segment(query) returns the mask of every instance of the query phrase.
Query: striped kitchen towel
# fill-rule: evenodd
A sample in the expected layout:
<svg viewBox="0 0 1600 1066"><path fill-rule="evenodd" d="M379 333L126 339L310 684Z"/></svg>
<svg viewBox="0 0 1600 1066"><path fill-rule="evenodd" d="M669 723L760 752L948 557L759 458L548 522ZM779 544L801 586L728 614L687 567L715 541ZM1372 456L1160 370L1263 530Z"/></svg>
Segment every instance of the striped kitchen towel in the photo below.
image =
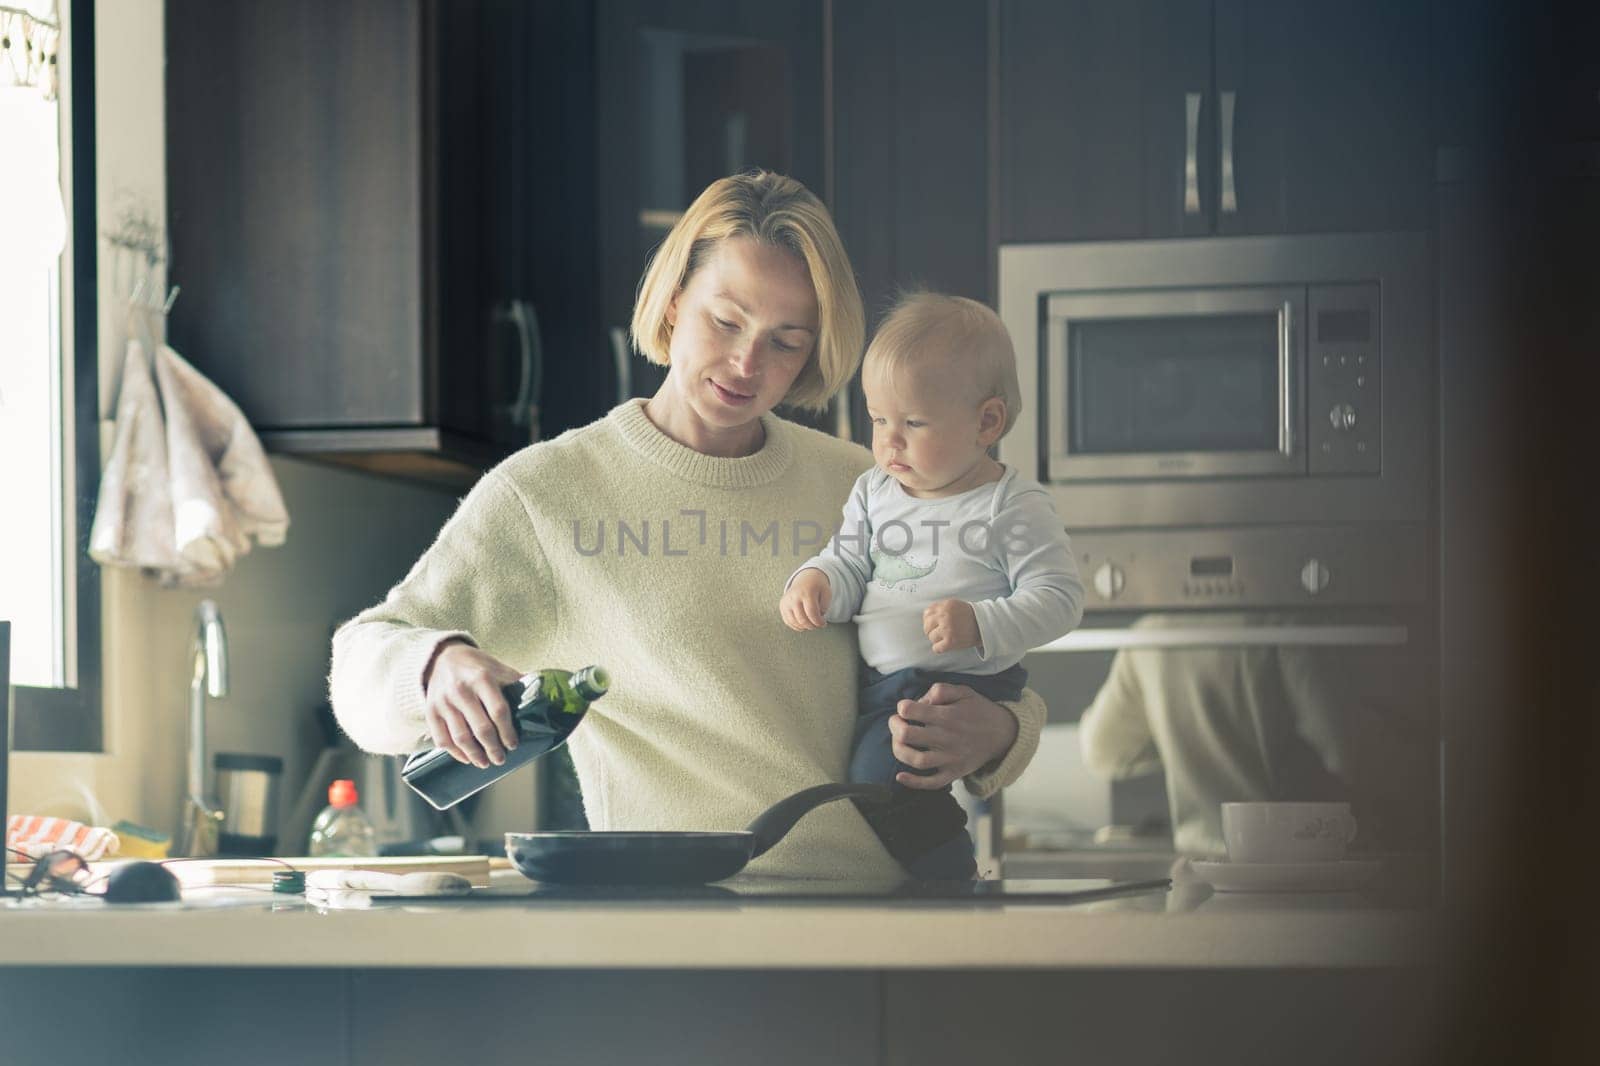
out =
<svg viewBox="0 0 1600 1066"><path fill-rule="evenodd" d="M15 860L18 852L33 858L57 850L72 851L90 862L116 853L120 847L120 838L108 828L90 826L71 819L26 815L12 815L7 820L5 838L8 860Z"/></svg>

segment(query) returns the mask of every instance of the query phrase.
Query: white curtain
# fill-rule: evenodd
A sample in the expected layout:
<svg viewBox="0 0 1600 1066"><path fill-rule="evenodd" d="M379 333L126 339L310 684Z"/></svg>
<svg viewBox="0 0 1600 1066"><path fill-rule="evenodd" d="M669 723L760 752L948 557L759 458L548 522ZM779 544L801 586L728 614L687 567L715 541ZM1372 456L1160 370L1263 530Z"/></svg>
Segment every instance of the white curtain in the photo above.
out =
<svg viewBox="0 0 1600 1066"><path fill-rule="evenodd" d="M57 611L62 543L61 487L57 474L60 452L60 404L56 268L68 232L59 184L59 104L47 87L27 80L27 64L11 54L42 36L8 0L0 0L0 36L10 37L10 47L0 49L0 456L0 499L25 520L0 523L0 616L13 620L12 682L40 686L60 685L65 679L61 636L63 622ZM37 56L36 46L21 51Z"/></svg>
<svg viewBox="0 0 1600 1066"><path fill-rule="evenodd" d="M59 167L59 122L55 56L59 42L54 0L35 0L21 5L0 1L0 33L9 43L0 53L0 255L6 267L31 271L49 264L62 250L68 232L60 190Z"/></svg>
<svg viewBox="0 0 1600 1066"><path fill-rule="evenodd" d="M34 85L53 99L58 88L55 59L60 36L56 0L0 0L0 85Z"/></svg>

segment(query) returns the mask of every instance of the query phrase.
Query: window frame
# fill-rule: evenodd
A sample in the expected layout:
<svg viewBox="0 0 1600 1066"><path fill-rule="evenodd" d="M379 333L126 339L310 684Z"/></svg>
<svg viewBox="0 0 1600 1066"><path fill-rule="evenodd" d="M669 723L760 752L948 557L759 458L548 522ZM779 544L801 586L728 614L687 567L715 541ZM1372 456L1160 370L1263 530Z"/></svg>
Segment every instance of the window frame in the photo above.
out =
<svg viewBox="0 0 1600 1066"><path fill-rule="evenodd" d="M99 483L99 374L94 77L94 3L73 3L66 24L70 84L71 206L73 349L71 353L73 468L76 687L13 686L12 750L98 752L104 747L100 571L87 554Z"/></svg>

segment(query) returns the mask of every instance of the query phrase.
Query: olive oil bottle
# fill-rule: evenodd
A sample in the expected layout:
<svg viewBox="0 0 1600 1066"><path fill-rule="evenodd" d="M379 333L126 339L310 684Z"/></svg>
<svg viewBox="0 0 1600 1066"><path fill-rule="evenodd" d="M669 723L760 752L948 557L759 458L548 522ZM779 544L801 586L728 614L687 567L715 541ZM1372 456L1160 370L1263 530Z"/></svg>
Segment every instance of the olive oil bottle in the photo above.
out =
<svg viewBox="0 0 1600 1066"><path fill-rule="evenodd" d="M503 689L517 726L519 740L517 748L507 751L504 764L482 768L460 762L442 748L429 748L409 756L402 769L402 779L435 808L443 811L563 744L584 717L591 703L604 695L611 681L605 668L593 664L575 672L549 668L526 675Z"/></svg>

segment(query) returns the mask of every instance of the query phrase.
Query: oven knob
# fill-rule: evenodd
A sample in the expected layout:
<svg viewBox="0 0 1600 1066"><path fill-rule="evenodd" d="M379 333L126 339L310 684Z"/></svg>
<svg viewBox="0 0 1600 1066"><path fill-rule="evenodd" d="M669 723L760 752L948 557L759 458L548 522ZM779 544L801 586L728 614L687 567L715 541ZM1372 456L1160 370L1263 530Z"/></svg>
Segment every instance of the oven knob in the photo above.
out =
<svg viewBox="0 0 1600 1066"><path fill-rule="evenodd" d="M1093 583L1096 590L1101 597L1108 600L1117 598L1122 592L1125 586L1125 575L1121 568L1111 563L1103 563L1095 572L1093 576Z"/></svg>
<svg viewBox="0 0 1600 1066"><path fill-rule="evenodd" d="M1329 413L1329 419L1334 429L1341 432L1353 429L1357 422L1357 412L1353 405L1346 403L1341 403L1333 406Z"/></svg>
<svg viewBox="0 0 1600 1066"><path fill-rule="evenodd" d="M1309 559L1302 569L1300 576L1302 586L1310 595L1316 595L1326 589L1331 579L1331 574L1326 565L1316 558Z"/></svg>

